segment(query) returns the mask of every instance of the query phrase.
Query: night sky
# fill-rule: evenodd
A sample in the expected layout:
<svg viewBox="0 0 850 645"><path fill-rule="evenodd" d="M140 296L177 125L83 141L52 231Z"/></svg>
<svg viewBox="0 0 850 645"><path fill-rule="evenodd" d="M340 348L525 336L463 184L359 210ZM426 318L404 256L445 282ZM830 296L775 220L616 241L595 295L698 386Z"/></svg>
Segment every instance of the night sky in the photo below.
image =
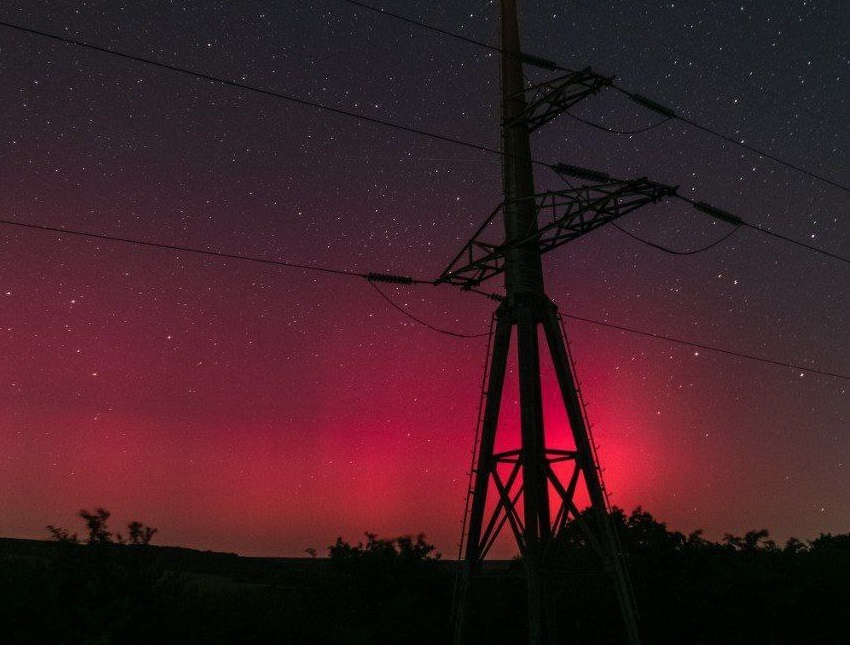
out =
<svg viewBox="0 0 850 645"><path fill-rule="evenodd" d="M105 506L119 525L135 518L159 528L158 543L256 555L295 555L370 531L386 537L423 531L450 558L457 551L487 338L461 339L429 330L391 308L365 280L0 225L0 535L44 539L47 523L78 529L77 510ZM500 159L488 154L0 27L0 219L320 266L435 278L501 199ZM710 539L765 527L778 540L850 531L850 408L846 380L739 358L569 319L567 328L613 504L629 509L641 505L676 530L704 529ZM0 20L487 146L498 147L498 55L341 2L86 2L10 0L0 7ZM843 1L522 2L525 49L573 68L589 66L701 123L846 186L849 182L847 9ZM606 226L545 256L547 291L563 312L845 375L850 375L849 264L744 228L710 251L691 256L666 255ZM611 134L564 115L532 136L534 158L595 168L619 177L646 176L789 237L847 256L850 245L848 193L674 120L640 135ZM434 326L470 334L486 332L495 303L448 287L383 285L393 301ZM729 227L675 201L627 216L618 224L646 239L680 250L699 248L728 233ZM450 2L396 0L387 9L475 39L498 43L497 6L481 0ZM661 119L610 90L575 107L575 115L616 130L637 130ZM565 187L556 174L538 168L538 190Z"/></svg>

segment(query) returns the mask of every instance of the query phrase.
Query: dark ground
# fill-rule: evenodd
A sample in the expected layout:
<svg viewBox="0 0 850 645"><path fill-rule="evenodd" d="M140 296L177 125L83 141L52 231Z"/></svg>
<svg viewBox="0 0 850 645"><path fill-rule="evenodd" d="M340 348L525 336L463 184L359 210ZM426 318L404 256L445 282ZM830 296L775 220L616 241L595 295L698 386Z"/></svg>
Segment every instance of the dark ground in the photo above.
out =
<svg viewBox="0 0 850 645"><path fill-rule="evenodd" d="M433 548L421 539L381 540L369 535L365 544L351 546L341 541L329 548L330 558L300 559L256 558L151 545L120 545L108 540L93 543L0 539L0 643L105 644L164 643L291 643L296 644L451 643L453 630L451 616L456 564L435 559ZM850 535L824 535L810 542L792 541L782 547L773 544L764 531L753 531L742 537L729 536L720 544L674 532L638 509L629 516L617 515L641 617L644 645L688 644L693 645L847 645L850 641ZM595 557L579 539L569 540L552 565L551 588L558 614L560 642L578 644L625 643L610 586ZM471 595L471 642L492 644L525 642L525 590L521 562L490 563Z"/></svg>

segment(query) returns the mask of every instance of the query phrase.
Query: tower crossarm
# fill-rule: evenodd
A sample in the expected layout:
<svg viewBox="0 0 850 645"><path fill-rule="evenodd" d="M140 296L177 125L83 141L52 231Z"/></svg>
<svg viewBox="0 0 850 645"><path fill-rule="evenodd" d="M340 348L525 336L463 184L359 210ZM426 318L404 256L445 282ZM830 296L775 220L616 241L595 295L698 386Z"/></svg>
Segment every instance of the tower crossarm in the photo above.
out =
<svg viewBox="0 0 850 645"><path fill-rule="evenodd" d="M602 89L612 85L614 77L605 77L594 72L588 67L583 70L575 71L524 89L526 108L519 116L503 121L503 127L511 127L522 124L531 132L547 123L583 99L598 92Z"/></svg>
<svg viewBox="0 0 850 645"><path fill-rule="evenodd" d="M613 181L603 184L561 191L548 192L538 196L537 208L538 214L538 231L527 239L538 238L542 254L545 253L642 207L676 195L677 188L641 178L624 182ZM510 246L524 243L520 241Z"/></svg>
<svg viewBox="0 0 850 645"><path fill-rule="evenodd" d="M527 235L499 245L481 239L496 216L504 208L504 202L495 210L444 271L436 283L447 283L470 289L503 272L505 258L512 249L534 242L538 244L541 254L552 250L648 204L676 195L676 187L653 182L645 178L624 181L614 180L557 191L549 191L531 196L535 203L537 229Z"/></svg>

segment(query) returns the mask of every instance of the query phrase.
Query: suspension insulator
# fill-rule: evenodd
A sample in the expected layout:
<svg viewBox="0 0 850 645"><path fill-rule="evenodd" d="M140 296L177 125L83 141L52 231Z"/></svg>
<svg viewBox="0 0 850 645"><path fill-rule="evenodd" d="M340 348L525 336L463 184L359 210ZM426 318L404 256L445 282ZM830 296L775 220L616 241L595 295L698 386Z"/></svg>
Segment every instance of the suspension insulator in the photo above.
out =
<svg viewBox="0 0 850 645"><path fill-rule="evenodd" d="M540 68L555 71L562 69L560 65L547 59L538 56L522 53L524 54L520 54L520 59L525 63Z"/></svg>
<svg viewBox="0 0 850 645"><path fill-rule="evenodd" d="M645 107L669 118L676 118L676 114L673 110L639 94L631 94L630 97L633 101Z"/></svg>
<svg viewBox="0 0 850 645"><path fill-rule="evenodd" d="M402 276L390 274L368 273L366 276L367 280L374 282L381 282L401 284L414 284L414 279L408 276Z"/></svg>
<svg viewBox="0 0 850 645"><path fill-rule="evenodd" d="M718 219L734 225L742 225L743 221L740 217L704 202L697 202L693 204L696 209Z"/></svg>
<svg viewBox="0 0 850 645"><path fill-rule="evenodd" d="M552 166L552 169L559 173L569 175L574 177L596 181L608 181L611 179L609 175L603 172L571 165L559 163Z"/></svg>

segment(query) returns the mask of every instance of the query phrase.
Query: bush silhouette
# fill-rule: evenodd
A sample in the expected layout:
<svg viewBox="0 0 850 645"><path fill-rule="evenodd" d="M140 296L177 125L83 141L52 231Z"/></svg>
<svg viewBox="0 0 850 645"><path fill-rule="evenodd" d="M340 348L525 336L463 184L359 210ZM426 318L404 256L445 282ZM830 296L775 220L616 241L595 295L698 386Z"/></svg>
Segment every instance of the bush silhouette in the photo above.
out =
<svg viewBox="0 0 850 645"><path fill-rule="evenodd" d="M181 595L182 585L178 578L165 572L157 563L155 555L148 546L157 530L137 521L129 522L127 539L109 530L110 512L98 507L93 513L81 509L78 515L85 523L86 537L82 540L62 527L48 526L48 531L58 547L57 554L50 564L47 596L53 618L50 625L51 635L55 642L84 643L135 643L150 642L154 632L160 632L176 622L176 598Z"/></svg>
<svg viewBox="0 0 850 645"><path fill-rule="evenodd" d="M436 645L452 643L453 626L450 621L456 570L453 563L444 563L424 535L384 539L371 532L355 545L340 538L327 549L328 558L312 557L297 561L249 558L152 546L157 530L140 522L130 522L123 534L112 531L109 511L99 508L78 514L83 526L77 534L60 527L48 527L52 540L47 558L5 558L0 564L0 642L108 645L171 643L183 645L291 643L298 645L401 643ZM699 531L686 534L673 530L640 507L630 513L614 508L611 517L625 555L641 618L641 634L646 645L731 645L761 643L776 645L844 645L850 642L850 622L845 593L850 586L850 535L823 534L812 541L790 540L779 548L761 528L712 542ZM559 644L625 643L611 581L580 522L569 522L554 549L549 580L557 614ZM474 589L473 628L468 645L524 642L526 638L526 592L521 559L508 566L486 567ZM581 521L592 526L594 516L582 512Z"/></svg>

